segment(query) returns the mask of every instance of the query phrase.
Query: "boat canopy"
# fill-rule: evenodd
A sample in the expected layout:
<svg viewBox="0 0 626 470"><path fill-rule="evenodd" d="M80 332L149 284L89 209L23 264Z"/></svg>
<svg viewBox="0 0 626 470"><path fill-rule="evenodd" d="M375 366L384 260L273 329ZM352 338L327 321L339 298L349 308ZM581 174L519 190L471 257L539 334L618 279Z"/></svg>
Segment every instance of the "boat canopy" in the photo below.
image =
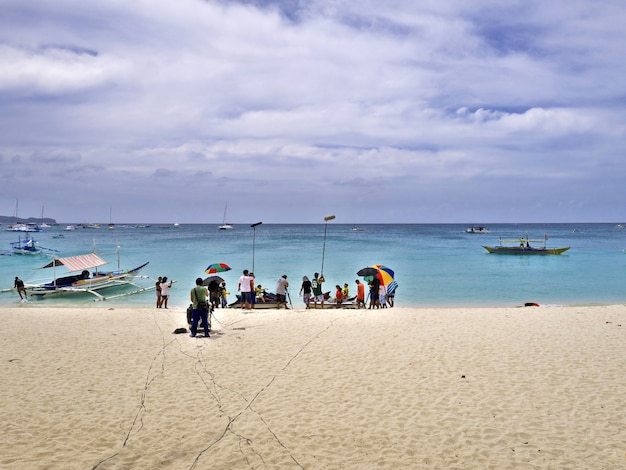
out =
<svg viewBox="0 0 626 470"><path fill-rule="evenodd" d="M80 271L107 264L109 263L104 260L94 253L90 254L61 258L55 258L54 260L40 268L41 269L64 265L69 271Z"/></svg>

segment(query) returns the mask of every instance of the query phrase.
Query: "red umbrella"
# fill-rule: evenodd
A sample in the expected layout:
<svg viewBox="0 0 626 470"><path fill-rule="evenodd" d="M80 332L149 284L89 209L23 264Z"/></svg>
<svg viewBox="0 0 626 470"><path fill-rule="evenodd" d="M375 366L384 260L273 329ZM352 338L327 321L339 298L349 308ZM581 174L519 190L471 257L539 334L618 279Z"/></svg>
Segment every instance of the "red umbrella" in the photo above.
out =
<svg viewBox="0 0 626 470"><path fill-rule="evenodd" d="M224 263L213 263L208 266L205 271L206 274L214 274L231 270L230 266Z"/></svg>

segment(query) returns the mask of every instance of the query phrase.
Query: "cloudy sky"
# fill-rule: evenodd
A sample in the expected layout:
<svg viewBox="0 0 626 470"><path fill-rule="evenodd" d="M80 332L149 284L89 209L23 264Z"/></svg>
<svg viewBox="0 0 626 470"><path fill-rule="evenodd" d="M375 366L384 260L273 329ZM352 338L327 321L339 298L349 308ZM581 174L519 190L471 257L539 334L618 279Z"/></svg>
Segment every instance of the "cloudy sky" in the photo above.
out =
<svg viewBox="0 0 626 470"><path fill-rule="evenodd" d="M625 222L626 218L626 115L626 2L619 0L418 0L238 0L28 0L1 0L0 11L0 215L13 215L17 199L21 217L45 215L66 222L109 222L141 222L221 223L226 200L231 223L320 223L325 215L335 214L337 223Z"/></svg>

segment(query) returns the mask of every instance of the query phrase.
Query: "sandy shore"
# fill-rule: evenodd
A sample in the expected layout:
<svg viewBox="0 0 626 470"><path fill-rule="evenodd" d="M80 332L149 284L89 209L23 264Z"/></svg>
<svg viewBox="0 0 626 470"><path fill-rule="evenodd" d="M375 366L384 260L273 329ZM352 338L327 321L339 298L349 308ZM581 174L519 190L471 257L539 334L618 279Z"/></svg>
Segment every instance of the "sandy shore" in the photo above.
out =
<svg viewBox="0 0 626 470"><path fill-rule="evenodd" d="M335 469L408 468L551 468L610 469L626 467L626 306L533 308L336 310L255 311L217 310L211 339L172 334L177 327L186 327L184 309L112 308L106 305L87 309L28 307L1 309L3 375L0 411L4 428L0 436L0 469L102 469L159 468L187 469L276 468Z"/></svg>

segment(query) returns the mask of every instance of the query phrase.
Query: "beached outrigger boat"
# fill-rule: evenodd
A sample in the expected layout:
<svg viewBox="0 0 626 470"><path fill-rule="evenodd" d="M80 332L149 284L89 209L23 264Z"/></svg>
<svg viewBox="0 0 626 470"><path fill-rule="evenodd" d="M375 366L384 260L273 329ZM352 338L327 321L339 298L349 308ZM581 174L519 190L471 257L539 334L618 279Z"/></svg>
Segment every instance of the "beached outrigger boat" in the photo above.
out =
<svg viewBox="0 0 626 470"><path fill-rule="evenodd" d="M546 242L548 238L546 234L544 234L544 238L539 240L530 240L527 235L518 239L499 239L500 245L496 246L483 246L489 253L504 254L509 254L532 255L537 254L541 255L550 254L560 254L570 249L570 247L554 248L546 248ZM543 245L536 247L531 246L530 243L543 243ZM503 245L503 243L514 243L518 245Z"/></svg>
<svg viewBox="0 0 626 470"><path fill-rule="evenodd" d="M108 272L97 271L99 267L109 263L94 253L82 255L55 259L39 269L54 268L53 280L45 283L25 283L27 297L42 298L60 295L75 294L93 294L97 300L104 300L138 293L153 289L154 285L145 287L135 284L135 280L146 277L137 275L149 262L130 270L120 270ZM121 294L105 296L101 291L124 286L133 286L135 290ZM64 266L71 274L57 278L56 271L57 266ZM94 272L89 271L95 268Z"/></svg>

